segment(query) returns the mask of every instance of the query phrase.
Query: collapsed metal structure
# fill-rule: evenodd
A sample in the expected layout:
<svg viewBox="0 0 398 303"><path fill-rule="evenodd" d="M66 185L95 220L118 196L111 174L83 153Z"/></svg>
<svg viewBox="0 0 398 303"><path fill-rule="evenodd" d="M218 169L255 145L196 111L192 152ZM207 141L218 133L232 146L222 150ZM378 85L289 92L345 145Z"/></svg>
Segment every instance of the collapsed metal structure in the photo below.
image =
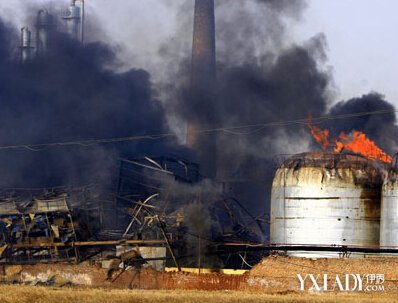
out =
<svg viewBox="0 0 398 303"><path fill-rule="evenodd" d="M135 258L151 264L158 269L162 269L166 264L172 266L246 268L248 263L253 263L259 260L258 253L248 255L240 250L231 249L224 243L235 243L245 241L259 241L263 233L261 223L235 199L224 194L219 184L202 179L198 165L179 159L165 157L151 158L146 157L132 160L125 159L121 160L116 190L104 190L99 184L76 188L34 189L4 190L0 205L0 264L32 264L40 262L78 262L89 260L124 258L126 254L133 254ZM153 263L160 260L163 264Z"/></svg>
<svg viewBox="0 0 398 303"><path fill-rule="evenodd" d="M154 239L165 240L170 246L168 250L171 258L176 265L196 267L206 266L219 267L246 267L238 252L226 249L225 242L258 241L263 235L263 229L261 223L235 199L227 195L223 192L221 184L202 179L197 164L172 158L161 157L152 159L148 158L133 160L122 160L121 165L117 193L118 208L122 210L119 214L118 222L129 222L123 231L122 238L139 240ZM254 256L245 257L254 262Z"/></svg>

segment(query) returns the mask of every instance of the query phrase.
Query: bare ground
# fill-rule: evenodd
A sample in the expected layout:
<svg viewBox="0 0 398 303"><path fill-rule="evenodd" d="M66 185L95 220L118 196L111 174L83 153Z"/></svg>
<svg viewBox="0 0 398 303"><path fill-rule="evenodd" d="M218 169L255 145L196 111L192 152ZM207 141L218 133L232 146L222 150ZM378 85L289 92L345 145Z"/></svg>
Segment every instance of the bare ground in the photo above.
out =
<svg viewBox="0 0 398 303"><path fill-rule="evenodd" d="M317 302L398 302L397 294L358 294L338 293L314 294L290 292L282 293L266 294L259 292L215 291L208 292L202 291L182 291L132 290L103 289L73 288L64 288L46 287L36 286L6 285L0 287L0 302L13 303L22 302L30 303L34 302L47 303L70 303L74 302L91 303L103 302L124 303L147 303L168 303L175 302L188 303L192 302L219 303L227 303L276 302L304 302L308 303Z"/></svg>

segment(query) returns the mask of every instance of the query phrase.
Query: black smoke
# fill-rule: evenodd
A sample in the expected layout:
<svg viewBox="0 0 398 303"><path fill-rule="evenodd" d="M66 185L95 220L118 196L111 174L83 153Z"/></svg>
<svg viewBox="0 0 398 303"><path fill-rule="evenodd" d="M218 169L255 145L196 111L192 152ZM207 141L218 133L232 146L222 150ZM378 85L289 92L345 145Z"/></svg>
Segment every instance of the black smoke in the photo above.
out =
<svg viewBox="0 0 398 303"><path fill-rule="evenodd" d="M392 154L397 152L398 142L397 133L398 135L398 128L396 124L397 121L395 112L395 108L392 104L385 100L384 96L378 93L373 92L363 96L340 102L333 106L329 112L330 116L335 116L356 113L369 113L381 111L386 111L382 114L371 114L360 117L340 120L338 122L328 123L324 125L331 130L332 136L336 136L341 132L349 133L353 130L358 130L363 132L380 147L388 153Z"/></svg>
<svg viewBox="0 0 398 303"><path fill-rule="evenodd" d="M153 88L150 74L143 69L134 69L121 73L113 72L112 68L117 62L112 47L101 43L89 43L82 45L65 34L55 31L51 36L51 49L34 57L25 63L20 62L16 45L19 39L19 33L13 28L0 20L0 109L0 164L1 170L0 187L31 187L82 184L97 181L104 181L116 175L115 161L122 157L162 154L169 150L164 140L141 140L108 144L102 144L27 148L4 149L5 146L25 145L29 146L46 143L54 143L98 139L104 139L161 134L169 131L164 118L164 111ZM172 146L174 141L168 137L168 146Z"/></svg>

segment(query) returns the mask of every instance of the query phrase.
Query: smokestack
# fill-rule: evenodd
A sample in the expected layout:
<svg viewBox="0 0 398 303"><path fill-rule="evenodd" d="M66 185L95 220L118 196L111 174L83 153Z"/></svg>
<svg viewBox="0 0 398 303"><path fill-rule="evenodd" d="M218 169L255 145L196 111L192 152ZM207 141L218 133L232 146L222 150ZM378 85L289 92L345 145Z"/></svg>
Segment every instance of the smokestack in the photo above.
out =
<svg viewBox="0 0 398 303"><path fill-rule="evenodd" d="M193 40L191 68L191 98L190 102L197 102L196 106L201 105L209 107L209 112L213 113L215 98L216 66L216 58L215 52L216 48L215 41L215 23L214 0L196 0L195 3ZM189 147L196 151L199 157L199 162L206 177L215 177L215 172L216 144L215 135L208 133L198 133L199 130L214 127L211 117L197 117L196 120L188 122L186 142Z"/></svg>
<svg viewBox="0 0 398 303"><path fill-rule="evenodd" d="M21 60L23 63L30 59L31 57L33 46L32 48L31 41L31 32L28 27L23 27L21 30L21 40L19 49L20 49Z"/></svg>

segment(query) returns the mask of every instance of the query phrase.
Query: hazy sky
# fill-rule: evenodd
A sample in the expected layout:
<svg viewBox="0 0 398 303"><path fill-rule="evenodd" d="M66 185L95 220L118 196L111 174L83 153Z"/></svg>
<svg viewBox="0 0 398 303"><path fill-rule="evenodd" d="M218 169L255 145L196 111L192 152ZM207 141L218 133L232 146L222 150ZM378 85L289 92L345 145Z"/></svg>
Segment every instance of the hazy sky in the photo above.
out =
<svg viewBox="0 0 398 303"><path fill-rule="evenodd" d="M310 0L309 7L304 15L304 21L293 29L297 38L308 38L316 32L324 32L328 38L330 64L333 66L335 79L341 98L348 98L375 90L386 95L387 99L398 106L398 20L397 16L398 8L398 0Z"/></svg>
<svg viewBox="0 0 398 303"><path fill-rule="evenodd" d="M396 16L398 11L398 0L308 0L308 6L301 21L293 24L290 29L292 41L299 43L321 32L325 33L328 41L328 47L329 65L333 67L334 78L338 92L336 101L362 95L374 90L386 95L386 99L398 106L398 87L396 83L398 76L398 20ZM134 65L153 71L160 72L164 65L158 51L161 44L171 39L178 44L181 52L189 52L191 28L177 28L177 21L181 18L180 11L181 5L186 4L189 14L194 13L188 8L193 6L193 0L87 0L88 14L95 14L101 22L101 27L107 32L106 39L120 46L121 58ZM21 9L22 5L35 2L48 2L44 0L14 0L10 1L0 0L0 14L8 20L12 20L19 27L23 25L25 17ZM67 4L68 0L53 0L55 4L63 1ZM228 0L232 1L247 1L245 0Z"/></svg>

